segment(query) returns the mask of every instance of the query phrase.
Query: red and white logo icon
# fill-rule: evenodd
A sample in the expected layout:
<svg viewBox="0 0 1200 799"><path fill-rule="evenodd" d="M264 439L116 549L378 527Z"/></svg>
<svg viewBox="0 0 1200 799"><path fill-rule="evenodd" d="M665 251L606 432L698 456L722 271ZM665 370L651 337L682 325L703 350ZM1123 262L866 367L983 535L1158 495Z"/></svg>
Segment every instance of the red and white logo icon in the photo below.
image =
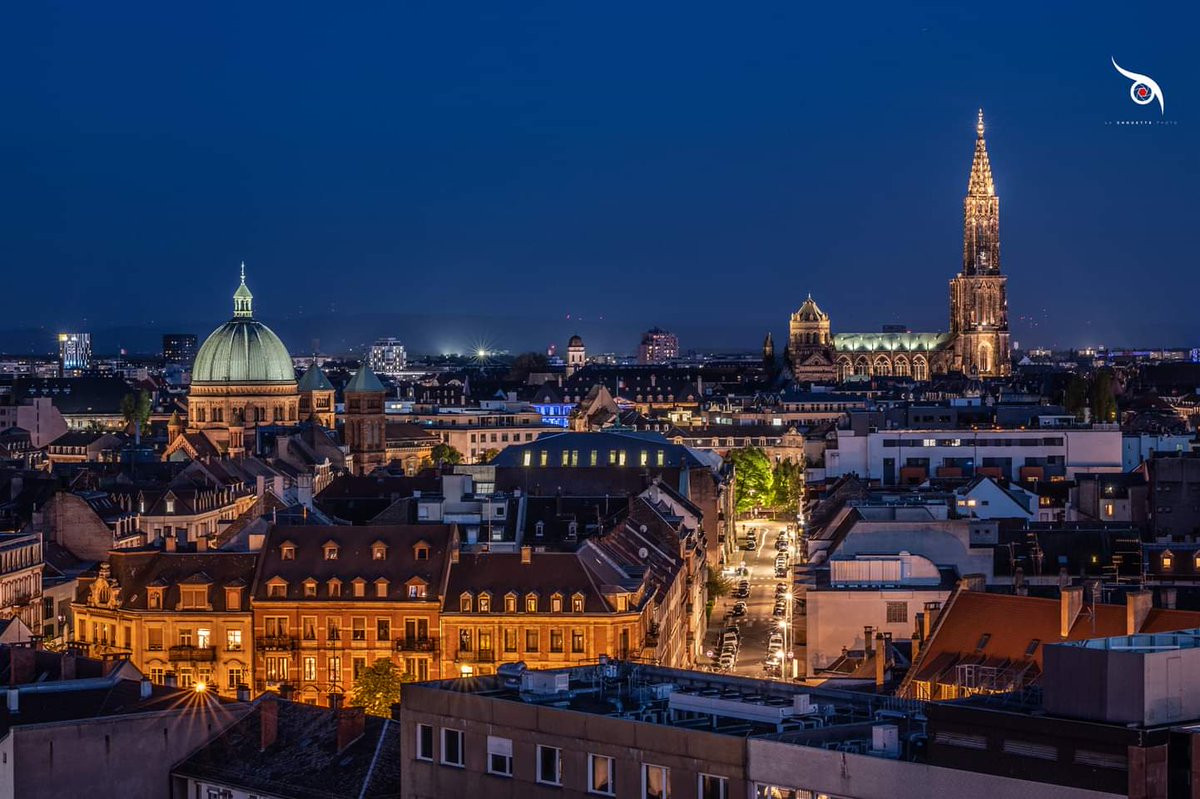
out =
<svg viewBox="0 0 1200 799"><path fill-rule="evenodd" d="M1158 84L1150 76L1129 71L1123 68L1112 58L1113 65L1120 74L1132 81L1130 89L1130 96L1133 102L1139 105L1147 105L1157 99L1159 103L1161 113L1165 116L1165 105L1163 93Z"/></svg>

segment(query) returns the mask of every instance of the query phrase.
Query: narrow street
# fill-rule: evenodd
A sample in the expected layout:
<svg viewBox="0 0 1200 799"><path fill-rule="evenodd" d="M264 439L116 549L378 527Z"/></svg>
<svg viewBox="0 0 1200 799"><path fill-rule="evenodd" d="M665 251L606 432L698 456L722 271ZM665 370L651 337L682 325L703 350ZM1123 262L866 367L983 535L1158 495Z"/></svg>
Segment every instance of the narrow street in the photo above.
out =
<svg viewBox="0 0 1200 799"><path fill-rule="evenodd" d="M777 541L780 531L789 527L786 522L766 519L756 519L737 522L737 537L739 548L729 565L735 570L744 565L747 574L725 572L731 591L730 595L717 600L712 613L705 648L714 666L719 668L721 630L731 622L736 623L739 629L741 642L733 668L727 673L751 677L778 676L778 672L770 676L764 665L768 659L770 634L777 629L775 613L777 585L784 584L793 597L792 611L784 639L794 657L788 659L788 666L782 674L791 677L793 659L802 670L805 660L805 622L803 601L804 586L795 583L795 524L790 525L789 541L791 545L785 552L790 553L786 577L776 577ZM748 533L752 529L756 531L757 547L752 551L742 548ZM749 583L749 596L741 600L735 595L739 584L743 579ZM740 601L746 602L746 614L740 617L732 617L734 606Z"/></svg>

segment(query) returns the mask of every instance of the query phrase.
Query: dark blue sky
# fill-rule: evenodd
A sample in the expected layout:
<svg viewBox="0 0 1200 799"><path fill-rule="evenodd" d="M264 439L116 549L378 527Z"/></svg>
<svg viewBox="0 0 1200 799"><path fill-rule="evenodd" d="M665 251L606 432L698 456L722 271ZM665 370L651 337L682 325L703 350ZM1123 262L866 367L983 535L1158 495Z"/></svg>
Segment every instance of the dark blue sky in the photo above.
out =
<svg viewBox="0 0 1200 799"><path fill-rule="evenodd" d="M518 349L581 330L602 346L631 348L630 334L653 324L677 327L692 346L752 347L769 328L782 335L788 315L810 290L843 332L897 321L932 330L947 326L947 282L961 264L961 207L973 145L975 108L983 104L1001 209L1002 257L1016 336L1022 344L1200 344L1194 305L1200 283L1195 245L1200 174L1195 4L983 3L909 8L897 3L376 3L88 3L14 3L6 12L1 60L4 112L1 247L9 296L2 329L88 327L138 346L138 327L209 329L228 315L238 260L245 258L260 317L279 327L294 348L317 334L329 350L384 333L451 346L479 339ZM1134 105L1109 56L1162 85L1167 111ZM1105 122L1160 119L1178 124L1134 128Z"/></svg>

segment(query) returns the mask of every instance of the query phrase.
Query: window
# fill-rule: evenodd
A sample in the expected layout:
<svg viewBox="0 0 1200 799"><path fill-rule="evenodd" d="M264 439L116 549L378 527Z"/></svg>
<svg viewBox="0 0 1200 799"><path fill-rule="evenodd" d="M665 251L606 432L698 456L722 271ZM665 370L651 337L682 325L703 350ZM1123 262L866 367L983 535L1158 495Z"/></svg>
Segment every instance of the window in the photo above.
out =
<svg viewBox="0 0 1200 799"><path fill-rule="evenodd" d="M288 677L290 661L290 657L286 656L268 656L265 661L266 665L265 674L267 682L277 682L286 681Z"/></svg>
<svg viewBox="0 0 1200 799"><path fill-rule="evenodd" d="M390 620L386 618L379 618L377 621L376 637L378 642L385 642L391 640L390 627Z"/></svg>
<svg viewBox="0 0 1200 799"><path fill-rule="evenodd" d="M509 653L515 653L517 650L517 631L512 628L505 628L502 632L504 652Z"/></svg>
<svg viewBox="0 0 1200 799"><path fill-rule="evenodd" d="M341 596L341 582L335 578L328 582L328 590L330 598L336 598Z"/></svg>
<svg viewBox="0 0 1200 799"><path fill-rule="evenodd" d="M281 560L295 560L296 546L289 544L283 544L281 547Z"/></svg>
<svg viewBox="0 0 1200 799"><path fill-rule="evenodd" d="M302 636L304 640L315 641L317 637L316 629L317 625L316 621L316 617L302 617Z"/></svg>
<svg viewBox="0 0 1200 799"><path fill-rule="evenodd" d="M163 648L163 630L160 628L147 628L147 649L153 651L161 651Z"/></svg>
<svg viewBox="0 0 1200 799"><path fill-rule="evenodd" d="M614 761L611 757L589 754L588 759L588 792L597 794L610 795L615 795L614 776Z"/></svg>
<svg viewBox="0 0 1200 799"><path fill-rule="evenodd" d="M386 559L386 552L387 548L385 544L377 543L372 546L372 560L381 561Z"/></svg>
<svg viewBox="0 0 1200 799"><path fill-rule="evenodd" d="M352 581L352 591L354 597L361 598L365 596L365 581L361 578L357 578Z"/></svg>
<svg viewBox="0 0 1200 799"><path fill-rule="evenodd" d="M550 630L550 653L561 653L564 651L563 647L564 643L563 638L563 630L556 628Z"/></svg>
<svg viewBox="0 0 1200 799"><path fill-rule="evenodd" d="M340 619L330 617L327 621L327 640L332 641L340 640Z"/></svg>
<svg viewBox="0 0 1200 799"><path fill-rule="evenodd" d="M488 735L487 740L488 762L488 774L508 777L512 777L512 743L511 739Z"/></svg>
<svg viewBox="0 0 1200 799"><path fill-rule="evenodd" d="M537 613L537 595L532 593L527 595L525 603L525 611L531 613Z"/></svg>
<svg viewBox="0 0 1200 799"><path fill-rule="evenodd" d="M357 641L366 641L366 619L363 617L352 617L352 640Z"/></svg>
<svg viewBox="0 0 1200 799"><path fill-rule="evenodd" d="M728 799L728 779L724 777L708 774L700 774L698 780L698 795L699 799Z"/></svg>
<svg viewBox="0 0 1200 799"><path fill-rule="evenodd" d="M585 647L584 630L576 628L572 630L572 638L571 651L576 654L585 652Z"/></svg>
<svg viewBox="0 0 1200 799"><path fill-rule="evenodd" d="M327 543L323 548L324 559L328 561L331 560L336 560L338 557L338 546L333 543Z"/></svg>
<svg viewBox="0 0 1200 799"><path fill-rule="evenodd" d="M179 646L184 646L189 647L193 645L193 638L191 629L184 628L179 630L178 635L178 640Z"/></svg>
<svg viewBox="0 0 1200 799"><path fill-rule="evenodd" d="M908 619L907 611L908 607L906 602L886 602L886 619L887 623L906 623Z"/></svg>
<svg viewBox="0 0 1200 799"><path fill-rule="evenodd" d="M315 657L311 656L307 656L303 658L302 671L304 681L315 681L317 678L317 662Z"/></svg>
<svg viewBox="0 0 1200 799"><path fill-rule="evenodd" d="M408 597L411 599L424 599L427 595L427 586L423 584L410 584L408 587Z"/></svg>
<svg viewBox="0 0 1200 799"><path fill-rule="evenodd" d="M1169 570L1173 568L1173 555L1168 549L1162 553L1160 562L1162 570Z"/></svg>
<svg viewBox="0 0 1200 799"><path fill-rule="evenodd" d="M226 611L236 611L240 610L241 600L241 591L237 588L226 589L225 595L226 597Z"/></svg>
<svg viewBox="0 0 1200 799"><path fill-rule="evenodd" d="M460 730L449 728L442 728L441 745L441 764L462 768L464 766L463 751L463 743L464 733Z"/></svg>
<svg viewBox="0 0 1200 799"><path fill-rule="evenodd" d="M159 684L163 683L165 676L165 670L161 667L154 667L150 669L150 678L152 682Z"/></svg>
<svg viewBox="0 0 1200 799"><path fill-rule="evenodd" d="M227 632L227 639L226 648L228 651L235 652L242 650L242 629L229 629Z"/></svg>
<svg viewBox="0 0 1200 799"><path fill-rule="evenodd" d="M385 578L380 578L375 581L375 594L377 598L387 598L388 594L389 581Z"/></svg>
<svg viewBox="0 0 1200 799"><path fill-rule="evenodd" d="M537 774L536 779L538 783L552 785L561 785L562 779L561 770L561 749L549 746L537 745Z"/></svg>
<svg viewBox="0 0 1200 799"><path fill-rule="evenodd" d="M478 599L478 609L480 613L486 613L490 611L490 597L486 594L481 594Z"/></svg>
<svg viewBox="0 0 1200 799"><path fill-rule="evenodd" d="M340 656L334 655L330 655L327 662L328 670L328 679L330 683L337 684L340 682L341 670Z"/></svg>
<svg viewBox="0 0 1200 799"><path fill-rule="evenodd" d="M434 741L434 730L431 725L421 724L416 724L416 758L420 760L433 761L434 757L433 749Z"/></svg>
<svg viewBox="0 0 1200 799"><path fill-rule="evenodd" d="M273 583L268 583L267 590L268 588L267 594L269 598L286 598L286 583L278 582Z"/></svg>
<svg viewBox="0 0 1200 799"><path fill-rule="evenodd" d="M162 609L163 591L165 589L160 588L150 588L148 591L148 605L149 609Z"/></svg>
<svg viewBox="0 0 1200 799"><path fill-rule="evenodd" d="M551 596L551 612L557 613L563 611L563 598L561 595L556 593Z"/></svg>
<svg viewBox="0 0 1200 799"><path fill-rule="evenodd" d="M505 596L505 613L515 613L517 609L517 597L513 594L509 594Z"/></svg>
<svg viewBox="0 0 1200 799"><path fill-rule="evenodd" d="M181 607L184 609L198 609L207 607L207 587L201 586L183 586L181 589Z"/></svg>
<svg viewBox="0 0 1200 799"><path fill-rule="evenodd" d="M642 771L642 799L669 799L669 769L662 766L643 764Z"/></svg>
<svg viewBox="0 0 1200 799"><path fill-rule="evenodd" d="M528 652L537 653L539 646L539 631L536 629L527 629L525 636L525 650Z"/></svg>
<svg viewBox="0 0 1200 799"><path fill-rule="evenodd" d="M361 674L366 668L366 658L362 657L354 657L352 660L352 678L357 680Z"/></svg>
<svg viewBox="0 0 1200 799"><path fill-rule="evenodd" d="M228 689L232 691L237 689L239 685L244 683L243 673L242 669L235 667L230 667L227 672L228 678Z"/></svg>
<svg viewBox="0 0 1200 799"><path fill-rule="evenodd" d="M303 584L303 593L305 598L315 598L317 595L317 585L315 581L311 580L306 580Z"/></svg>
<svg viewBox="0 0 1200 799"><path fill-rule="evenodd" d="M584 612L584 597L580 594L575 594L572 598L572 612L579 613Z"/></svg>
<svg viewBox="0 0 1200 799"><path fill-rule="evenodd" d="M460 597L460 612L467 613L472 612L472 598L470 593L464 593Z"/></svg>

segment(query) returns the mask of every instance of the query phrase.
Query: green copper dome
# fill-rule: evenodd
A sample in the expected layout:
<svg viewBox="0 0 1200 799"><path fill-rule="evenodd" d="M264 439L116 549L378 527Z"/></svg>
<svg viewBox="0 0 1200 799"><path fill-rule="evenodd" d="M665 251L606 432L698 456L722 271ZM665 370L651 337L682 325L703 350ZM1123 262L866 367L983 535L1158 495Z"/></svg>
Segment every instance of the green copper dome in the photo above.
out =
<svg viewBox="0 0 1200 799"><path fill-rule="evenodd" d="M192 384L280 384L295 383L295 372L290 355L279 337L265 325L252 318L252 296L245 283L243 266L242 281L235 295L235 317L212 332L200 348L193 364Z"/></svg>

